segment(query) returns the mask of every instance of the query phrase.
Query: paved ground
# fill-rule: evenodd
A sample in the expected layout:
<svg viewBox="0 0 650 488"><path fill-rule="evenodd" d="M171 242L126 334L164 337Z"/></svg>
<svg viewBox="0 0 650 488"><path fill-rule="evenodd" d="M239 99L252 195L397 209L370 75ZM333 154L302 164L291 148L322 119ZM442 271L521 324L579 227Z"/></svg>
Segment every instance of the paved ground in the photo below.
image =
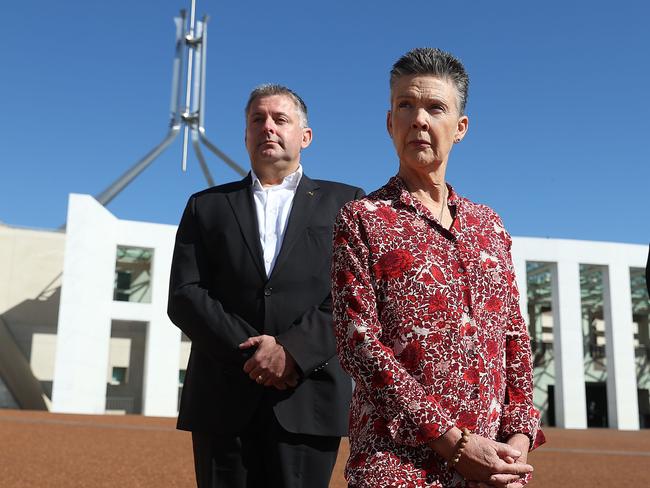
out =
<svg viewBox="0 0 650 488"><path fill-rule="evenodd" d="M0 410L0 488L60 488L93 487L156 488L193 487L193 479L190 438L188 434L174 430L174 420L135 416L90 416L54 414L39 412ZM546 429L548 443L530 456L530 460L536 469L536 480L531 484L534 488L551 487L595 487L650 486L650 431L624 432L602 429L593 429L585 431ZM330 488L344 488L342 469L348 446L345 442Z"/></svg>

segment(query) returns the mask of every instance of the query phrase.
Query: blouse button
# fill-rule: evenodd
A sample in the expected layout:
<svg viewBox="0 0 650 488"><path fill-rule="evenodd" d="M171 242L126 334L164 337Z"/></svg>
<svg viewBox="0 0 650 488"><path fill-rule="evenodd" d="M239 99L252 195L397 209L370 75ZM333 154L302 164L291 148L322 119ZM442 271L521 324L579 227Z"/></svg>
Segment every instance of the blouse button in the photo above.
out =
<svg viewBox="0 0 650 488"><path fill-rule="evenodd" d="M458 270L458 272L462 274L463 273L465 273L465 268L461 267L459 267Z"/></svg>

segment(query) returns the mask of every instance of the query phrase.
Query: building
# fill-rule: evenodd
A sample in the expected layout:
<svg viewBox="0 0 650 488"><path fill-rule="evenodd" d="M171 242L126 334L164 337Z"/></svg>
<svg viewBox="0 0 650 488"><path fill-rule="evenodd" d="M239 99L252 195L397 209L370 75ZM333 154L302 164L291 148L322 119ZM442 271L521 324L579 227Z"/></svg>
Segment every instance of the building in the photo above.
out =
<svg viewBox="0 0 650 488"><path fill-rule="evenodd" d="M132 413L163 416L176 415L190 344L166 316L167 284L175 231L174 226L119 220L88 195L70 195L66 233L0 226L0 391L0 407L47 408L57 412L100 414L107 413ZM521 307L529 326L534 356L535 378L535 403L542 412L544 424L568 428L605 427L628 429L650 428L650 348L649 327L650 307L645 281L646 246L604 242L514 237L512 253L521 295Z"/></svg>

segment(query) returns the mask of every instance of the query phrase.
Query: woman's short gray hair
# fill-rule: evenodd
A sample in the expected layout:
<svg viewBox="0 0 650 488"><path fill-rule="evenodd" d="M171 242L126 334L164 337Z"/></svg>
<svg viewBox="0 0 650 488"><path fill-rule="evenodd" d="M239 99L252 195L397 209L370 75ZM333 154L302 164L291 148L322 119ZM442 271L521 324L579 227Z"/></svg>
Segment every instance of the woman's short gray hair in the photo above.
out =
<svg viewBox="0 0 650 488"><path fill-rule="evenodd" d="M254 88L250 95L245 108L245 115L248 116L249 110L251 105L256 98L278 95L283 95L289 97L294 103L300 119L301 125L304 129L308 127L307 108L305 103L301 97L292 90L282 85L276 84L263 84Z"/></svg>
<svg viewBox="0 0 650 488"><path fill-rule="evenodd" d="M415 48L404 55L395 62L390 73L390 87L392 92L398 79L404 76L417 75L432 75L441 78L446 78L452 81L456 87L458 95L458 106L459 114L464 115L468 96L469 80L468 75L462 63L456 57L449 53L436 48Z"/></svg>

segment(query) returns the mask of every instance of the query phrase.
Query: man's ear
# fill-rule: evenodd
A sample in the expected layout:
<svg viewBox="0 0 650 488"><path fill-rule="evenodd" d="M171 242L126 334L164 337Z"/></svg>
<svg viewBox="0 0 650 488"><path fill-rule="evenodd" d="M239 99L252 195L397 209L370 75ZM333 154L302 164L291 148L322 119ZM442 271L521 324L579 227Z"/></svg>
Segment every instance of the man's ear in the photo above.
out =
<svg viewBox="0 0 650 488"><path fill-rule="evenodd" d="M308 147L311 143L313 138L313 133L311 128L307 127L308 128L303 128L302 137L301 148L304 149Z"/></svg>

